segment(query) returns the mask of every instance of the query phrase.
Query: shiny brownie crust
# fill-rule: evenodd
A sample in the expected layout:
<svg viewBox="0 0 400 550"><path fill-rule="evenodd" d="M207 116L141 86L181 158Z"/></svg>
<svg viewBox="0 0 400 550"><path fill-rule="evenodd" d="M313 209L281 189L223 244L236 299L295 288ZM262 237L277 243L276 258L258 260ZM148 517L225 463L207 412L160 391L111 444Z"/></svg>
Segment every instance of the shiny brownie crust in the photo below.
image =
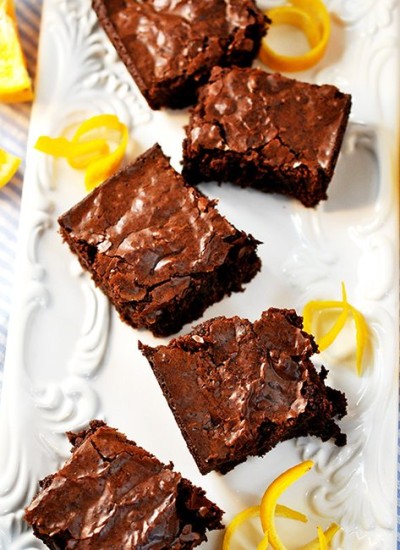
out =
<svg viewBox="0 0 400 550"><path fill-rule="evenodd" d="M315 435L324 441L333 438L338 446L345 445L346 437L335 422L335 417L341 418L346 412L346 399L344 394L325 385L324 380L328 371L322 368L318 374L309 357L318 350L313 337L302 330L302 319L292 310L270 308L254 323L238 317L229 318L219 317L198 325L188 334L174 339L166 346L152 347L138 344L149 362L201 473L205 474L213 470L225 473L251 456L263 455L278 443L293 437Z"/></svg>
<svg viewBox="0 0 400 550"><path fill-rule="evenodd" d="M155 145L131 164L105 182L70 210L59 218L60 230L63 238L77 256L82 266L90 272L95 282L109 298L124 321L133 327L150 329L155 335L164 336L177 332L184 324L200 317L207 307L234 291L241 291L243 283L249 282L259 270L261 263L256 252L258 242L250 235L238 230L218 213L214 202L208 199L195 188L186 185L185 181L171 166L159 146Z"/></svg>
<svg viewBox="0 0 400 550"><path fill-rule="evenodd" d="M160 550L190 550L207 540L206 531L221 528L222 511L207 499L204 492L172 469L172 464L165 465L119 432L100 421L93 421L88 429L79 433L68 433L69 439L73 445L71 457L59 471L41 481L39 492L25 511L25 519L33 528L35 535L51 549L58 550L78 548L93 549L115 549L156 548Z"/></svg>
<svg viewBox="0 0 400 550"><path fill-rule="evenodd" d="M256 55L269 21L256 6L254 0L182 0L178 1L166 0L162 2L151 0L145 2L138 0L93 0L93 7L97 14L99 21L151 107L157 109L164 107L181 108L195 102L197 88L207 81L212 67L236 65L249 66Z"/></svg>
<svg viewBox="0 0 400 550"><path fill-rule="evenodd" d="M204 181L232 182L243 187L254 187L263 191L289 195L301 201L305 206L312 207L327 198L327 188L332 178L351 108L351 97L330 85L319 86L298 81L256 69L226 69L214 68L209 83L200 90L198 104L192 109L183 147L183 176L192 184Z"/></svg>

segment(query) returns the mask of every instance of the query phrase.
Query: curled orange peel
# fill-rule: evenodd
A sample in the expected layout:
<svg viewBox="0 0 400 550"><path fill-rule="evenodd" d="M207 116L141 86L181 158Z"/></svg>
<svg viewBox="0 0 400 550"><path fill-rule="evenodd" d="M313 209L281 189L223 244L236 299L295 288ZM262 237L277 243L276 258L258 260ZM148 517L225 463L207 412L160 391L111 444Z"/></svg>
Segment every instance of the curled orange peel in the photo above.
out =
<svg viewBox="0 0 400 550"><path fill-rule="evenodd" d="M225 531L222 546L222 550L230 550L230 546L233 535L242 524L251 519L258 516L260 507L257 505L245 509L237 514L232 520L227 527Z"/></svg>
<svg viewBox="0 0 400 550"><path fill-rule="evenodd" d="M308 520L307 516L302 513L280 504L276 501L286 489L306 473L313 467L313 461L305 461L284 472L271 483L263 495L260 505L257 505L247 508L235 516L226 529L221 550L230 550L233 536L237 530L242 524L251 519L260 516L262 528L264 532L264 536L257 546L257 550L267 550L271 546L273 550L286 550L278 535L275 525L275 517L279 516L296 520L306 523ZM297 550L328 550L331 541L336 533L341 527L333 522L324 532L318 525L317 530L318 536L310 542Z"/></svg>
<svg viewBox="0 0 400 550"><path fill-rule="evenodd" d="M100 155L99 158L90 163L86 169L85 178L85 187L89 191L101 183L115 172L121 164L128 144L129 134L127 126L119 121L114 115L99 115L102 119L98 118L97 123L106 126L108 129L120 132L120 140L115 150L104 156ZM92 130L91 126L93 124L95 129L96 124L93 120L91 125L88 120L85 128L84 123L77 131L73 139L81 139L84 134Z"/></svg>
<svg viewBox="0 0 400 550"><path fill-rule="evenodd" d="M319 547L320 545L320 550L328 550L328 545L326 537L321 527L319 525L317 528Z"/></svg>
<svg viewBox="0 0 400 550"><path fill-rule="evenodd" d="M263 538L259 544L257 546L257 550L268 550L269 542L268 535L266 532Z"/></svg>
<svg viewBox="0 0 400 550"><path fill-rule="evenodd" d="M235 532L239 529L241 525L247 521L260 515L260 505L255 505L240 512L232 519L225 531L222 548L222 550L229 550L232 538ZM277 516L304 522L308 522L308 518L303 514L286 506L277 504L275 512ZM256 550L266 550L269 544L268 537L268 533L265 533L264 537L258 545Z"/></svg>
<svg viewBox="0 0 400 550"><path fill-rule="evenodd" d="M275 516L277 505L277 500L286 489L311 469L313 466L313 461L305 461L289 469L276 478L269 486L266 490L262 498L260 508L260 514L263 531L268 533L269 543L274 550L286 550L286 549L279 537L275 524Z"/></svg>
<svg viewBox="0 0 400 550"><path fill-rule="evenodd" d="M105 140L101 139L95 139L87 142L79 143L74 143L63 137L53 138L46 136L40 136L35 144L35 148L42 152L49 154L56 157L63 157L67 159L70 165L74 168L86 168L86 167L90 161L83 160L80 158L95 154L96 156L107 153L109 152L109 148Z"/></svg>
<svg viewBox="0 0 400 550"><path fill-rule="evenodd" d="M341 529L339 525L333 522L324 532L319 526L318 529L318 537L314 539L306 545L300 547L298 550L328 550L330 544L333 538L337 532Z"/></svg>
<svg viewBox="0 0 400 550"><path fill-rule="evenodd" d="M348 302L345 285L342 281L342 301L330 300L316 300L308 302L304 307L303 312L303 322L305 332L313 333L313 320L315 315L324 310L335 309L342 310L334 324L326 334L319 337L318 342L319 349L322 351L328 348L334 341L344 327L350 315L353 317L356 333L356 370L359 377L362 373L362 362L368 339L368 327L363 314Z"/></svg>
<svg viewBox="0 0 400 550"><path fill-rule="evenodd" d="M320 61L324 54L328 43L331 31L330 18L329 14L324 4L321 0L289 0L288 4L267 10L265 13L271 20L273 25L278 24L290 25L299 29L305 34L310 45L310 50L304 54L295 56L284 55L277 52L268 44L268 38L263 38L259 54L260 60L272 69L277 71L292 72L305 70L313 66Z"/></svg>
<svg viewBox="0 0 400 550"><path fill-rule="evenodd" d="M54 156L66 158L72 168L85 170L85 184L87 191L91 190L113 174L119 167L124 157L129 138L128 127L120 121L117 116L110 114L100 114L83 121L78 127L71 140L61 137L53 138L46 136L39 137L34 147L41 151ZM110 152L110 147L105 137L92 137L97 134L104 135L104 130L108 135L110 131L119 133L119 142L115 149Z"/></svg>

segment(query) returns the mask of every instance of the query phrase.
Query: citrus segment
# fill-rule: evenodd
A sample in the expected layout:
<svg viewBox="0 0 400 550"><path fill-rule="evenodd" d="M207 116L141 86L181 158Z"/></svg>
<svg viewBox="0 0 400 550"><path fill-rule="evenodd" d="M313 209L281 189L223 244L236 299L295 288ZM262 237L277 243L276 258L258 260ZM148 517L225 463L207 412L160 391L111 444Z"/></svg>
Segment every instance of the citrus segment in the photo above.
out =
<svg viewBox="0 0 400 550"><path fill-rule="evenodd" d="M15 102L32 100L33 95L31 81L26 68L26 65L19 38L16 22L14 4L10 1L4 1L0 3L0 101L7 102Z"/></svg>
<svg viewBox="0 0 400 550"><path fill-rule="evenodd" d="M0 149L0 187L2 187L9 182L18 169L21 162L21 159L4 150Z"/></svg>

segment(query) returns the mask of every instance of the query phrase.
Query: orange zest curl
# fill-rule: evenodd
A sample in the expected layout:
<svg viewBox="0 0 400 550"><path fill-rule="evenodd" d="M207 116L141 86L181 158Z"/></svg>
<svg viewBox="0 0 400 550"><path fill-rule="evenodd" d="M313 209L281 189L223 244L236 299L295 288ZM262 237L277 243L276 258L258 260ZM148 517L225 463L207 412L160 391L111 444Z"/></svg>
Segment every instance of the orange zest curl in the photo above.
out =
<svg viewBox="0 0 400 550"><path fill-rule="evenodd" d="M336 321L329 331L318 339L318 346L321 351L327 349L334 341L344 327L347 321L349 316L353 317L356 333L356 370L359 377L362 373L362 362L365 350L368 340L368 327L363 314L348 302L345 285L342 281L342 301L328 300L316 300L308 302L304 307L303 312L304 331L313 333L313 324L314 316L322 311L332 309L342 310L341 311Z"/></svg>
<svg viewBox="0 0 400 550"><path fill-rule="evenodd" d="M259 516L264 535L256 550L266 550L271 547L274 550L286 550L278 534L275 524L275 517L279 516L303 522L307 522L308 518L302 513L282 505L278 504L277 500L286 489L306 473L313 467L313 461L305 461L289 469L276 478L268 487L263 496L260 505L256 505L248 508L236 515L226 529L223 541L222 550L230 550L232 539L236 531L240 528L242 524L251 519ZM331 541L336 533L341 527L333 522L325 532L319 527L317 527L318 537L302 547L298 550L328 550Z"/></svg>
<svg viewBox="0 0 400 550"><path fill-rule="evenodd" d="M259 56L262 62L272 69L277 71L292 72L306 70L318 63L324 55L329 39L331 31L330 18L329 14L324 4L321 0L289 0L288 4L271 9L265 12L267 16L271 19L273 25L291 25L301 30L306 36L311 49L302 55L292 56L280 54L270 47L268 43L268 38L263 38Z"/></svg>
<svg viewBox="0 0 400 550"><path fill-rule="evenodd" d="M128 127L120 121L117 116L110 114L100 114L92 117L80 124L71 140L61 137L53 138L46 136L39 137L35 145L38 150L56 157L65 157L72 168L85 170L85 187L88 192L112 175L119 167L124 157L129 138ZM110 152L110 147L106 138L102 137L89 137L94 134L103 135L105 130L106 133L115 132L119 133L119 141L115 149Z"/></svg>
<svg viewBox="0 0 400 550"><path fill-rule="evenodd" d="M311 469L313 465L313 461L305 461L287 470L272 482L265 492L262 498L260 508L260 513L261 521L264 532L268 533L269 542L274 550L286 550L278 535L275 524L275 513L277 505L277 500L286 489Z"/></svg>
<svg viewBox="0 0 400 550"><path fill-rule="evenodd" d="M260 515L260 505L255 505L244 510L236 515L230 523L227 528L224 536L222 550L229 550L231 541L234 534L241 525L247 521ZM277 504L275 512L277 516L288 518L303 522L308 522L308 517L301 513L286 506ZM257 547L257 550L267 550L269 542L267 533L265 533L264 537Z"/></svg>
<svg viewBox="0 0 400 550"><path fill-rule="evenodd" d="M339 525L333 522L324 532L320 527L317 527L318 533L318 537L314 539L309 543L301 547L297 550L325 550L329 549L330 543L337 532L341 529Z"/></svg>

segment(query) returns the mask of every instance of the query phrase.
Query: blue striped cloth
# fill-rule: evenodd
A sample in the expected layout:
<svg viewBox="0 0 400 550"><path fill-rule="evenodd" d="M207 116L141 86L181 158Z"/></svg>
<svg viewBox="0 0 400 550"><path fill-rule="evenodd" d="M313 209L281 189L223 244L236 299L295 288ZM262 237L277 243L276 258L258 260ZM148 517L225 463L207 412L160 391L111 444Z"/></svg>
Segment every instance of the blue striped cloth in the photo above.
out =
<svg viewBox="0 0 400 550"><path fill-rule="evenodd" d="M16 248L23 175L26 163L23 161L18 171L10 183L0 190L0 392L7 338L7 331L12 292L14 261ZM26 141L31 107L29 103L14 105L0 104L0 147L24 159L26 151ZM42 0L16 0L16 10L20 35L30 75L34 80L36 71L37 51ZM397 525L400 526L400 491L398 487ZM398 461L398 473L400 473L400 455ZM400 550L400 538L399 533L397 546ZM400 447L400 429L399 431L399 449Z"/></svg>
<svg viewBox="0 0 400 550"><path fill-rule="evenodd" d="M31 106L30 102L12 105L0 104L0 147L23 159L19 169L10 183L0 190L0 391L1 385L7 337L7 330L12 291L14 261L16 248L23 175L25 167L26 142ZM34 80L36 71L38 37L42 5L42 0L16 0L15 4L20 36L30 75Z"/></svg>

